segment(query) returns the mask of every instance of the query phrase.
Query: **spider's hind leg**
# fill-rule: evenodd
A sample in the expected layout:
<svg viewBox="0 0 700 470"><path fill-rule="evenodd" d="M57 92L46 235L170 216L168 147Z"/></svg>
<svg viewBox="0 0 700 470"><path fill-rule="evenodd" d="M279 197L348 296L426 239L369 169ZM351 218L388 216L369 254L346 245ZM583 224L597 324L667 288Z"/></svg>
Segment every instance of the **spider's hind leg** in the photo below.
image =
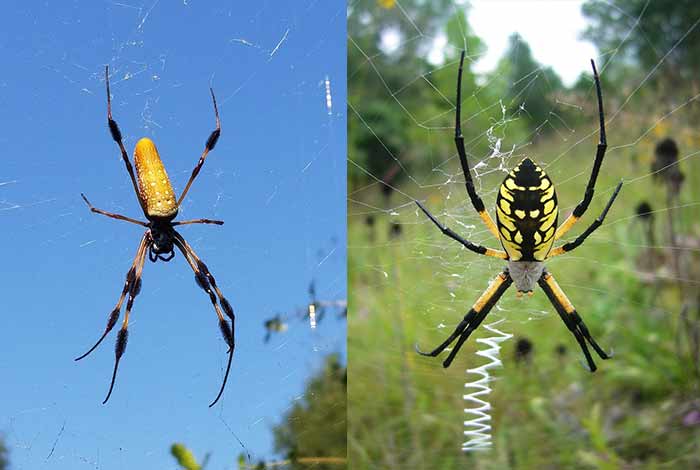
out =
<svg viewBox="0 0 700 470"><path fill-rule="evenodd" d="M235 348L235 316L232 308L229 302L224 298L213 277L204 263L199 258L194 251L180 234L174 231L174 242L183 255L195 274L195 279L197 283L209 296L218 318L220 331L229 348L228 352L229 356L224 378L218 394L214 400L209 406L210 407L217 403L222 395L226 385L232 362L233 355ZM231 320L230 325L222 313L222 309ZM217 304L217 294L219 299Z"/></svg>
<svg viewBox="0 0 700 470"><path fill-rule="evenodd" d="M144 255L145 251L147 248L147 241L148 231L143 237L138 247L136 255L128 272L127 273L125 283L121 294L115 307L109 315L107 325L102 335L96 343L85 353L74 360L78 361L86 357L97 348L117 323L123 303L132 286L137 282L140 284L140 279L137 280L136 272L139 261Z"/></svg>
<svg viewBox="0 0 700 470"><path fill-rule="evenodd" d="M540 278L538 283L545 293L555 308L560 317L574 336L580 346L585 357L591 372L595 372L597 368L588 349L586 341L592 346L601 359L607 360L613 356L605 352L592 337L588 329L570 301L551 274L545 271Z"/></svg>
<svg viewBox="0 0 700 470"><path fill-rule="evenodd" d="M612 357L612 352L606 353L597 343L592 337L588 329L579 314L575 310L572 314L576 326L579 332L590 344L597 353L602 359L606 360Z"/></svg>
<svg viewBox="0 0 700 470"><path fill-rule="evenodd" d="M134 300L141 290L141 278L146 256L145 250L143 250L140 257L137 262L136 267L134 283L131 284L124 317L121 328L118 334L115 346L115 361L111 380L109 390L102 404L106 404L111 396L113 390L120 361L126 349L128 337L128 326L130 314L132 309ZM151 240L150 236L150 232L146 232L145 239L145 243L150 244Z"/></svg>
<svg viewBox="0 0 700 470"><path fill-rule="evenodd" d="M484 293L480 297L456 328L454 332L442 343L432 351L428 353L422 352L416 345L416 351L421 355L434 357L438 355L443 351L458 337L460 338L442 365L446 368L450 366L465 341L466 341L473 331L477 329L487 315L503 294L513 282L507 270L498 275L491 283Z"/></svg>
<svg viewBox="0 0 700 470"><path fill-rule="evenodd" d="M230 319L232 323L235 321L235 315L232 307L228 300L227 300L218 286L214 276L211 274L206 265L197 255L192 248L184 238L177 231L173 231L176 238L183 246L185 250L193 259L197 266L197 268L206 278L208 282L214 289L219 299L219 302L226 316Z"/></svg>

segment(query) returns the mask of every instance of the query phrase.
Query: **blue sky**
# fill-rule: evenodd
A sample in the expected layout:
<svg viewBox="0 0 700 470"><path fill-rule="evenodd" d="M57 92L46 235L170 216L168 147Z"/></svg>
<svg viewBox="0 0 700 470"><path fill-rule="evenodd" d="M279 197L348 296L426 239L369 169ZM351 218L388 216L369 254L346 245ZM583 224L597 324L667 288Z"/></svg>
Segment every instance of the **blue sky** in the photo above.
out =
<svg viewBox="0 0 700 470"><path fill-rule="evenodd" d="M339 352L345 357L345 321L327 317L314 331L292 315L308 301L308 284L315 278L319 298L346 299L345 179L345 1L300 2L83 1L16 3L5 7L0 22L3 71L0 75L0 149L0 238L3 255L0 342L0 430L10 448L13 469L95 469L176 468L168 450L171 442L184 442L200 457L211 451L210 469L233 468L243 445L253 457L273 458L271 430L294 400L302 395L304 384L328 353ZM208 88L213 85L219 102L223 133L181 209L181 218L207 217L226 220L225 226L187 226L180 230L209 267L237 313L237 348L226 392L217 407L206 408L218 391L227 355L212 307L180 255L169 263L146 263L142 289L132 312L129 342L110 403L102 406L113 364L114 333L89 357L78 363L72 361L98 338L117 299L143 230L139 227L89 213L79 196L83 191L98 208L140 217L140 210L119 153L107 130L103 68L108 63L112 71L113 114L121 127L130 154L137 139L146 135L155 141L177 192L181 191L215 123ZM289 315L289 330L264 344L263 321L277 314ZM329 78L333 107L327 108L324 80Z"/></svg>

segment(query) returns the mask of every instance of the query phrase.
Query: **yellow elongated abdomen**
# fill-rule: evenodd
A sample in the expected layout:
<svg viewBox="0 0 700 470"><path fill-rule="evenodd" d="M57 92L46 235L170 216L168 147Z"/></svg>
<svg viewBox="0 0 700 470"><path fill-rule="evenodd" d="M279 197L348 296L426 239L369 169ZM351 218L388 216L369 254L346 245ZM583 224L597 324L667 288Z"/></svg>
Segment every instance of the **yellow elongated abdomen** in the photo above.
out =
<svg viewBox="0 0 700 470"><path fill-rule="evenodd" d="M139 190L139 196L145 206L147 216L171 220L177 215L178 209L174 192L163 164L153 141L148 138L142 138L137 142L134 153L134 158Z"/></svg>

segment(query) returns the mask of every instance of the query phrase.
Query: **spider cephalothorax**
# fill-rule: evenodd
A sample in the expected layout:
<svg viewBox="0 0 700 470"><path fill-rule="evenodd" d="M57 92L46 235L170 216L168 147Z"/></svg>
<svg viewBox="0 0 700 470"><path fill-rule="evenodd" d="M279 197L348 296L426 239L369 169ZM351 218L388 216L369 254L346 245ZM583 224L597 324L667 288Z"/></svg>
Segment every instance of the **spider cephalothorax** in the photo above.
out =
<svg viewBox="0 0 700 470"><path fill-rule="evenodd" d="M455 345L443 364L445 368L451 364L462 345L480 324L505 291L514 283L519 296L525 293L532 295L535 284L539 285L552 303L559 315L580 345L591 371L596 371L596 366L587 347L587 341L603 360L610 357L595 341L576 310L545 265L545 260L575 249L595 230L600 226L622 187L620 181L600 216L580 235L573 241L554 248L554 243L570 230L585 212L592 199L596 180L607 148L601 88L595 65L591 60L596 88L599 111L600 138L591 174L583 198L566 220L558 226L558 204L554 184L541 168L529 158L525 158L508 174L499 188L496 201L496 224L487 212L483 202L476 192L470 172L461 127L461 82L465 52L461 56L458 76L456 108L455 143L464 175L467 192L475 209L493 236L499 240L505 251L495 250L470 242L439 222L420 202L415 201L429 219L447 236L461 243L468 249L476 253L506 260L507 266L493 281L446 340L430 353L417 352L429 356L437 356L457 339Z"/></svg>
<svg viewBox="0 0 700 470"><path fill-rule="evenodd" d="M175 256L174 247L174 233L172 228L169 223L155 222L150 225L151 242L149 245L149 259L153 262L160 260L166 262L170 261Z"/></svg>
<svg viewBox="0 0 700 470"><path fill-rule="evenodd" d="M115 352L116 359L109 391L103 403L107 402L112 392L120 359L125 352L128 336L128 323L134 300L141 290L141 277L147 253L151 261L170 261L175 255L175 247L181 252L194 273L196 282L208 295L218 318L220 332L229 348L228 363L222 384L217 396L210 406L214 405L222 395L229 372L235 347L235 317L231 305L223 295L207 267L175 227L180 225L197 224L211 224L222 225L223 221L204 219L174 221L183 200L205 161L207 155L215 146L220 134L220 122L215 96L211 89L216 121L216 128L206 141L205 148L182 193L177 199L154 142L147 138L140 139L135 146L134 155L135 173L124 146L121 133L116 121L112 117L108 67L105 72L108 124L113 139L117 144L142 210L148 222L97 209L82 195L86 203L92 212L146 227L131 267L127 273L125 284L116 306L110 314L104 333L92 348L76 360L86 357L97 347L117 323L124 300L128 297L123 323L117 337Z"/></svg>

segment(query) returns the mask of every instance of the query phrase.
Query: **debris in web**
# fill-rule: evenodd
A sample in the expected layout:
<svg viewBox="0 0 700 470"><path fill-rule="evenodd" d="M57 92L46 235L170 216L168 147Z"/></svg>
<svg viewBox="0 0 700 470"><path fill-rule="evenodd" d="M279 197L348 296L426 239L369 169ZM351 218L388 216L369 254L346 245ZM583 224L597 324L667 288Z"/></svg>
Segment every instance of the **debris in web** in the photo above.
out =
<svg viewBox="0 0 700 470"><path fill-rule="evenodd" d="M289 27L285 32L284 34L277 44L270 53L269 56L270 59L276 54L278 50L286 40L290 31Z"/></svg>
<svg viewBox="0 0 700 470"><path fill-rule="evenodd" d="M327 75L324 80L325 90L325 99L327 112L330 117L332 114L332 105L331 84L330 79Z"/></svg>

